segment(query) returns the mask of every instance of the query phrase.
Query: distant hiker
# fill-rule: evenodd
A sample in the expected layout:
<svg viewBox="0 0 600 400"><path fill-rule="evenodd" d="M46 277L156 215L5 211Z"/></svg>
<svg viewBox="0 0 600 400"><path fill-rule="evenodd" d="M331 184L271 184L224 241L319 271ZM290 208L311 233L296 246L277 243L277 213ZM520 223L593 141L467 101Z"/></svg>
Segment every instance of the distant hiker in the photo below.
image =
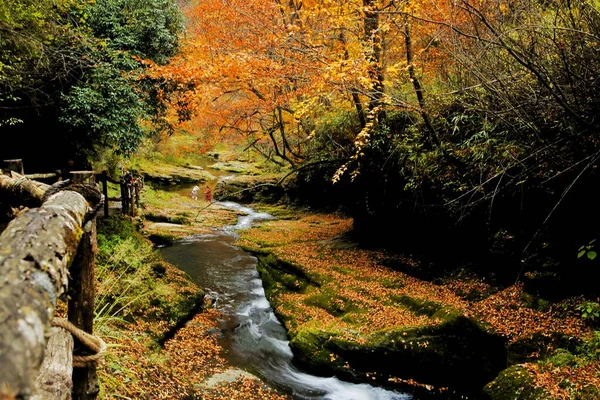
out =
<svg viewBox="0 0 600 400"><path fill-rule="evenodd" d="M192 190L191 192L191 196L194 201L198 200L198 195L199 189L200 189L198 185L195 185Z"/></svg>
<svg viewBox="0 0 600 400"><path fill-rule="evenodd" d="M206 201L210 202L208 203L212 202L212 192L210 186L207 185L206 187L205 194Z"/></svg>
<svg viewBox="0 0 600 400"><path fill-rule="evenodd" d="M124 176L124 180L125 184L129 185L129 186L133 185L134 181L134 177L132 172L131 171L127 171Z"/></svg>

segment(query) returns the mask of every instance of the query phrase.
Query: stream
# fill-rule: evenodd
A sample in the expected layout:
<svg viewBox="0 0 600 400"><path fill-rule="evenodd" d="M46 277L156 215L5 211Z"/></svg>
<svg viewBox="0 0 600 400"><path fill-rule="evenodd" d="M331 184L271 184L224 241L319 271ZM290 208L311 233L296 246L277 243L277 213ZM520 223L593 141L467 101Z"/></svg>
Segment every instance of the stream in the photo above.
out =
<svg viewBox="0 0 600 400"><path fill-rule="evenodd" d="M413 395L387 390L366 384L356 384L343 381L333 377L320 377L301 370L295 366L286 331L275 315L265 295L261 279L256 269L257 259L234 245L238 235L236 231L249 228L254 221L272 219L271 214L257 213L251 209L233 202L216 202L222 206L242 213L236 224L219 229L210 234L190 236L160 250L163 258L188 273L213 301L216 308L222 316L219 322L219 340L226 352L225 356L232 365L255 374L269 384L291 394L297 400L403 400L414 399Z"/></svg>

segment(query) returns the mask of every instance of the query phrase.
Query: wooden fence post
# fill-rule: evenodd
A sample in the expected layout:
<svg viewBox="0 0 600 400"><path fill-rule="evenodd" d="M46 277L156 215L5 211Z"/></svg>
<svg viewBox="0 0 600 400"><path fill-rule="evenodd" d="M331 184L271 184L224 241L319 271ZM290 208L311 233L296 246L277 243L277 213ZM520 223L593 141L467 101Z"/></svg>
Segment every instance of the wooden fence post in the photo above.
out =
<svg viewBox="0 0 600 400"><path fill-rule="evenodd" d="M95 218L84 225L84 233L81 239L76 257L71 270L71 282L69 290L70 298L68 304L68 320L80 329L93 335L94 304L95 290L95 255L97 251L96 232L96 222ZM73 369L73 400L85 400L96 399L99 392L98 378L95 363L86 367ZM71 179L72 183L82 183L95 184L94 171L71 171ZM75 349L82 347L76 339Z"/></svg>
<svg viewBox="0 0 600 400"><path fill-rule="evenodd" d="M138 186L137 181L134 181L131 185L131 216L135 217L136 216L137 206L139 204L138 197Z"/></svg>
<svg viewBox="0 0 600 400"><path fill-rule="evenodd" d="M3 160L3 165L0 169L0 175L10 175L10 171L16 172L22 175L24 174L22 159L16 159L14 160ZM6 221L10 220L14 218L14 214L13 210L10 205L1 201L0 198L0 221Z"/></svg>
<svg viewBox="0 0 600 400"><path fill-rule="evenodd" d="M108 218L109 216L109 209L108 188L108 173L105 171L103 171L100 176L100 178L102 185L102 189L104 197L105 200L103 205L104 211L104 218Z"/></svg>
<svg viewBox="0 0 600 400"><path fill-rule="evenodd" d="M122 180L120 184L121 194L121 209L123 214L127 214L128 210L127 199L127 191L126 184L124 180Z"/></svg>

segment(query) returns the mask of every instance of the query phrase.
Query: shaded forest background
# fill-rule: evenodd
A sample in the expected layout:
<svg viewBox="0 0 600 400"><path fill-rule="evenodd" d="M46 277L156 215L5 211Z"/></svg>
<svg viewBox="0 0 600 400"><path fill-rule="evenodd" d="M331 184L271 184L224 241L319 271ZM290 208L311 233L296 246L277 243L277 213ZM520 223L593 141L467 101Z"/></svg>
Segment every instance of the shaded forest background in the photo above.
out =
<svg viewBox="0 0 600 400"><path fill-rule="evenodd" d="M428 275L442 274L455 265L468 265L502 283L524 280L542 295L558 297L577 293L598 294L592 275L597 267L595 244L599 225L598 198L600 37L600 2L595 0L509 1L357 0L344 1L258 0L98 0L94 1L48 0L0 0L0 126L2 159L23 158L27 168L40 172L61 168L71 158L82 168L107 168L116 174L121 161L142 151L150 154L175 137L192 138L175 153L204 152L223 142L268 160L274 170L290 171L297 200L310 206L344 210L353 216L356 236L371 244L420 255L429 261Z"/></svg>

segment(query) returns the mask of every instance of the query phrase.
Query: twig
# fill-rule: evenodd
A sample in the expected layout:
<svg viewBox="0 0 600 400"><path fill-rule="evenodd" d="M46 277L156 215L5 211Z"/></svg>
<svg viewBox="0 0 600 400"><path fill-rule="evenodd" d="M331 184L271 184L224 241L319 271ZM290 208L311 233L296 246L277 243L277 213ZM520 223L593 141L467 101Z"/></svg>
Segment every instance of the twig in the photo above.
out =
<svg viewBox="0 0 600 400"><path fill-rule="evenodd" d="M200 209L196 215L194 219L194 221L197 221L197 217L199 216L200 212L201 212L215 203L211 201L208 205Z"/></svg>

